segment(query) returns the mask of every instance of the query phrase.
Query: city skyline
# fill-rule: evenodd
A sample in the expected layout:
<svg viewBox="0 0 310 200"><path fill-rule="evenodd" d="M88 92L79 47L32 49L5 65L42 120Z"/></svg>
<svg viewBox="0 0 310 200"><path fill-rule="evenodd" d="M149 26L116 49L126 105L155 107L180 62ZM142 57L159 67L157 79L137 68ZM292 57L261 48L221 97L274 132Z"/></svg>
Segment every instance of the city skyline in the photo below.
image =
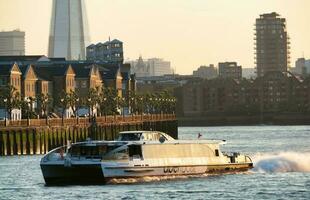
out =
<svg viewBox="0 0 310 200"><path fill-rule="evenodd" d="M212 1L165 1L161 0L156 2L135 0L131 1L105 1L93 0L86 2L91 41L93 43L104 41L110 36L121 39L124 43L124 58L137 59L140 54L144 57L160 57L171 61L172 67L176 69L176 73L183 74L190 74L201 65L229 61L237 61L243 67L254 67L254 28L255 20L260 14L276 12L287 20L287 28L291 41L291 62L293 67L296 59L303 56L310 57L310 24L309 26L310 16L306 9L310 7L310 2L305 0L291 1L283 1L277 0L269 1L265 0L261 1ZM0 9L1 13L0 24L0 30L7 30L19 29L26 32L26 54L47 54L52 1L27 0L27 2L19 0L0 0Z"/></svg>

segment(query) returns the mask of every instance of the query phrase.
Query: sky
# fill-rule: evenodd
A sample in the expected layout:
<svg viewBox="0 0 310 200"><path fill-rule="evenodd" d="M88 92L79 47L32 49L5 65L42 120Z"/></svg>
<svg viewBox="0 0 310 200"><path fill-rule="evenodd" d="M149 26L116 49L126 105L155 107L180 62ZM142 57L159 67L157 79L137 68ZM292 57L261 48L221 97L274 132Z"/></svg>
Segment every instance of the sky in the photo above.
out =
<svg viewBox="0 0 310 200"><path fill-rule="evenodd" d="M89 26L90 42L95 43L105 41L110 37L119 39L124 42L124 59L137 59L140 55L144 58L158 57L170 61L177 74L190 74L201 65L215 64L227 61L236 61L244 68L254 68L254 29L255 19L261 14L275 11L287 20L287 29L291 40L291 65L294 66L295 60L300 57L310 58L310 0L85 0ZM0 0L0 31L18 29L26 32L26 54L32 55L37 54L47 54L52 0Z"/></svg>

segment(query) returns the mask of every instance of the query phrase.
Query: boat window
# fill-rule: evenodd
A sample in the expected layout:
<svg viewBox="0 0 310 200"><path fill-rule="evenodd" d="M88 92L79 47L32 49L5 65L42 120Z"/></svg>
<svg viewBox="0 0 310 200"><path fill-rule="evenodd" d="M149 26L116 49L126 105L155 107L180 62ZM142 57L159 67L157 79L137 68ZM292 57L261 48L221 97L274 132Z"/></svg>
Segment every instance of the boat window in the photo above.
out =
<svg viewBox="0 0 310 200"><path fill-rule="evenodd" d="M144 133L142 137L143 137L143 140L152 141L158 141L159 139L162 135L159 133L154 132L150 133Z"/></svg>
<svg viewBox="0 0 310 200"><path fill-rule="evenodd" d="M217 149L215 149L215 156L219 156L219 150Z"/></svg>
<svg viewBox="0 0 310 200"><path fill-rule="evenodd" d="M132 145L128 146L129 148L129 157L138 157L142 158L142 152L141 145Z"/></svg>
<svg viewBox="0 0 310 200"><path fill-rule="evenodd" d="M161 136L161 134L159 133L154 133L154 140L157 141L158 141Z"/></svg>
<svg viewBox="0 0 310 200"><path fill-rule="evenodd" d="M108 153L104 156L101 158L104 160L128 160L129 156L128 158L128 150L126 147L125 149L121 149L117 151L109 153Z"/></svg>
<svg viewBox="0 0 310 200"><path fill-rule="evenodd" d="M139 141L141 136L141 133L129 133L127 134L121 134L119 140L122 141Z"/></svg>
<svg viewBox="0 0 310 200"><path fill-rule="evenodd" d="M86 157L101 158L102 156L102 155L106 154L107 150L108 150L107 146L73 146L69 149L69 153L71 153L71 156L74 157L81 157L79 156Z"/></svg>

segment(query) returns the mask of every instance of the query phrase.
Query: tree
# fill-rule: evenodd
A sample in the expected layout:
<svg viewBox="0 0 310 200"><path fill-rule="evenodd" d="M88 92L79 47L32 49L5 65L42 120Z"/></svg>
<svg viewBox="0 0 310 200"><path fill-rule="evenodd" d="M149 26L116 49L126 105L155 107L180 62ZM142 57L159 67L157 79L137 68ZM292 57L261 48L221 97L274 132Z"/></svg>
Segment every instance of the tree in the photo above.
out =
<svg viewBox="0 0 310 200"><path fill-rule="evenodd" d="M89 108L89 116L91 116L95 117L94 110L94 108L97 108L99 103L100 103L100 91L99 87L95 87L97 88L90 88L88 94L86 101L86 104Z"/></svg>
<svg viewBox="0 0 310 200"><path fill-rule="evenodd" d="M46 117L47 119L48 115L47 113L51 106L52 99L50 95L49 94L45 94L41 93L37 95L36 99L38 104L37 109L37 114L40 116Z"/></svg>
<svg viewBox="0 0 310 200"><path fill-rule="evenodd" d="M78 117L78 111L79 107L81 104L81 102L79 98L77 93L74 91L70 91L68 94L68 102L69 106L72 110L74 114L75 117Z"/></svg>
<svg viewBox="0 0 310 200"><path fill-rule="evenodd" d="M20 94L13 85L7 85L0 88L0 101L2 105L6 108L6 112L8 113L8 119L11 119L12 112L14 109L18 109L21 107Z"/></svg>
<svg viewBox="0 0 310 200"><path fill-rule="evenodd" d="M137 96L134 92L130 92L132 93L129 93L128 102L129 106L128 104L130 111L130 113L133 114L137 112Z"/></svg>
<svg viewBox="0 0 310 200"><path fill-rule="evenodd" d="M113 115L117 113L118 99L117 95L117 91L113 88L109 87L102 89L100 94L99 103L100 112L105 115Z"/></svg>
<svg viewBox="0 0 310 200"><path fill-rule="evenodd" d="M69 108L70 108L70 103L69 105L70 98L68 93L64 91L63 90L59 96L58 95L57 104L61 107L62 111L62 126L64 123L64 118L65 110Z"/></svg>

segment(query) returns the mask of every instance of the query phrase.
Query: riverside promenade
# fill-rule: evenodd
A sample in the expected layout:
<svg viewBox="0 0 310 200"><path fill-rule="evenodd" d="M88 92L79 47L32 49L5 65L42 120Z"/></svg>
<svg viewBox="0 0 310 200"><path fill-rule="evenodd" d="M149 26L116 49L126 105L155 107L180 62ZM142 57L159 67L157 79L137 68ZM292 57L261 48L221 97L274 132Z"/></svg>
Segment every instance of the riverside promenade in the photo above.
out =
<svg viewBox="0 0 310 200"><path fill-rule="evenodd" d="M178 135L178 123L174 114L148 114L146 115L114 116L109 116L97 117L93 119L87 118L73 118L63 119L59 118L55 119L25 119L17 121L0 121L0 156L21 155L25 155L44 154L56 147L65 145L69 139L72 143L86 140L88 138L95 140L113 140L118 137L118 133L121 131L140 130L153 130L162 131L177 139Z"/></svg>

